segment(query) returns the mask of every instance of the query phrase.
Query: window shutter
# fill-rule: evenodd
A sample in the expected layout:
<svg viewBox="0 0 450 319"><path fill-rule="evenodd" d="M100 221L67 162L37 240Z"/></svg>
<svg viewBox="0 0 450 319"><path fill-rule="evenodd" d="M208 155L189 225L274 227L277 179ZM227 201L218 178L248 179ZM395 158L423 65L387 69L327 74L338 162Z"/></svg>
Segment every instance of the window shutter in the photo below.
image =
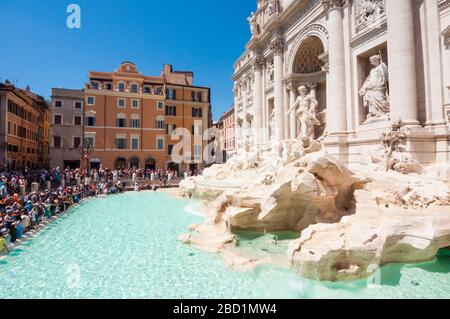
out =
<svg viewBox="0 0 450 319"><path fill-rule="evenodd" d="M177 116L176 113L176 106L173 106L173 116Z"/></svg>
<svg viewBox="0 0 450 319"><path fill-rule="evenodd" d="M166 116L170 115L169 114L169 106L166 105Z"/></svg>
<svg viewBox="0 0 450 319"><path fill-rule="evenodd" d="M202 118L203 117L202 114L202 108L199 108L199 117Z"/></svg>

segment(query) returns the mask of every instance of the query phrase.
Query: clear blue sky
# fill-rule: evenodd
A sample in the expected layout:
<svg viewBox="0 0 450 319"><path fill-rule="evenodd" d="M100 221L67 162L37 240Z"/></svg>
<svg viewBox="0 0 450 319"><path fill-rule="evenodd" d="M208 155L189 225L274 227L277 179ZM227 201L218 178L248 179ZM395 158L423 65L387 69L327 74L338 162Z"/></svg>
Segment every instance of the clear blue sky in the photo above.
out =
<svg viewBox="0 0 450 319"><path fill-rule="evenodd" d="M256 0L168 0L162 1L150 0L0 0L0 26L1 34L0 57L0 82L8 79L24 88L28 83L33 91L48 98L51 94L51 87L82 88L87 79L88 72L92 70L101 71L113 71L123 60L133 61L141 72L147 75L160 75L164 63L173 64L175 70L190 70L195 72L194 84L212 87L212 98L213 116L215 120L233 104L232 85L233 62L240 56L249 37L250 33L246 18L256 6ZM66 25L67 14L66 9L70 3L78 4L81 8L81 29L69 29Z"/></svg>

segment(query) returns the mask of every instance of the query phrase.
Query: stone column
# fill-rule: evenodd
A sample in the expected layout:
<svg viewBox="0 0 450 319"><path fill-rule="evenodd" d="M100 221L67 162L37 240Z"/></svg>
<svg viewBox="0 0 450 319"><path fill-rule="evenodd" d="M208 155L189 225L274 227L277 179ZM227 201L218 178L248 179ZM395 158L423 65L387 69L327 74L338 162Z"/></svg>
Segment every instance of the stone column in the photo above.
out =
<svg viewBox="0 0 450 319"><path fill-rule="evenodd" d="M328 11L329 52L329 73L327 87L328 92L330 93L327 102L327 120L328 132L330 135L347 133L347 111L345 61L344 32L343 23L343 10L344 0L322 0L322 3Z"/></svg>
<svg viewBox="0 0 450 319"><path fill-rule="evenodd" d="M283 135L284 133L284 139L289 139L290 133L289 125L290 121L290 118L288 112L290 105L290 93L286 84L285 82L283 91L284 93L284 104L283 102L284 107L283 112L284 130Z"/></svg>
<svg viewBox="0 0 450 319"><path fill-rule="evenodd" d="M297 134L296 129L296 118L295 109L293 112L289 113L289 138L291 139L295 139ZM294 104L296 100L295 88L293 84L288 85L289 93L289 108L291 108Z"/></svg>
<svg viewBox="0 0 450 319"><path fill-rule="evenodd" d="M246 118L247 112L247 101L248 103L247 94L247 90L243 90L243 87L241 87L242 92L243 106L243 117L242 130L242 134L243 142L245 143L248 133L248 123ZM245 81L247 80L245 79L244 79Z"/></svg>
<svg viewBox="0 0 450 319"><path fill-rule="evenodd" d="M273 53L274 57L274 96L275 118L275 140L280 140L284 139L284 113L283 115L284 108L283 104L284 100L283 93L283 61L284 43L282 39L276 39L271 45L271 49Z"/></svg>
<svg viewBox="0 0 450 319"><path fill-rule="evenodd" d="M253 66L254 75L253 96L253 120L252 124L255 144L260 145L263 140L263 95L262 74L262 70L265 63L264 58L260 56L257 56L254 61Z"/></svg>
<svg viewBox="0 0 450 319"><path fill-rule="evenodd" d="M439 53L441 51L440 32L440 26L439 21L440 19L437 2L436 0L425 0L426 20L428 39L428 58L429 70L428 68L429 75L428 80L429 78L430 101L429 99L430 106L427 115L427 125L437 126L445 124L443 106L443 94L442 90L443 86L442 82L443 76L443 68Z"/></svg>
<svg viewBox="0 0 450 319"><path fill-rule="evenodd" d="M447 30L447 32L442 34L443 40L443 57L444 83L443 88L445 93L444 94L444 102L446 105L450 105L450 88L446 87L450 84L450 30Z"/></svg>
<svg viewBox="0 0 450 319"><path fill-rule="evenodd" d="M237 149L239 139L238 122L238 89L236 85L236 83L233 89L234 97L234 118L235 132L234 136L235 142L235 146Z"/></svg>
<svg viewBox="0 0 450 319"><path fill-rule="evenodd" d="M396 121L400 119L407 125L418 125L417 95L416 72L415 45L412 0L387 0L386 2L388 29L388 33L387 37L388 41L389 74L390 94L391 120Z"/></svg>

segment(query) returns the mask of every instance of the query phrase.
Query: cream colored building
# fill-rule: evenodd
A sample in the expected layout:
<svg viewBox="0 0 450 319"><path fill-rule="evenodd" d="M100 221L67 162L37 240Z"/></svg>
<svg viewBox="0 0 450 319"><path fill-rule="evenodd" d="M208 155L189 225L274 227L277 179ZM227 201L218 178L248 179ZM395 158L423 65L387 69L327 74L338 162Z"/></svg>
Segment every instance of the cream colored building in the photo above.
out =
<svg viewBox="0 0 450 319"><path fill-rule="evenodd" d="M389 129L391 122L401 119L410 129L407 146L407 151L423 164L449 161L450 65L450 0L259 0L254 15L249 20L253 34L243 53L234 65L234 83L236 122L236 146L241 149L246 142L260 146L268 145L272 140L296 139L298 126L295 112L288 112L298 97L297 88L302 85L307 87L309 95L318 101L316 117L322 124L315 127L315 138L322 140L327 151L350 165L357 165L365 153L379 146L381 134ZM386 116L369 119L369 112L359 91L373 69L369 58L377 55L381 57L381 61L387 67L386 78L386 98L389 102L389 111Z"/></svg>

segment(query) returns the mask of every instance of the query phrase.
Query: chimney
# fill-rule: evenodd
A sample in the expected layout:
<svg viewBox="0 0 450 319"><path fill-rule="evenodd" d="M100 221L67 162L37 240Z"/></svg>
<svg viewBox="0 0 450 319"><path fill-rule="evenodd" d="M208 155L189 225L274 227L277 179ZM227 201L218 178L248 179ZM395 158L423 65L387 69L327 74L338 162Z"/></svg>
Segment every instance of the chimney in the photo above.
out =
<svg viewBox="0 0 450 319"><path fill-rule="evenodd" d="M30 93L30 87L28 84L25 89L27 93Z"/></svg>

